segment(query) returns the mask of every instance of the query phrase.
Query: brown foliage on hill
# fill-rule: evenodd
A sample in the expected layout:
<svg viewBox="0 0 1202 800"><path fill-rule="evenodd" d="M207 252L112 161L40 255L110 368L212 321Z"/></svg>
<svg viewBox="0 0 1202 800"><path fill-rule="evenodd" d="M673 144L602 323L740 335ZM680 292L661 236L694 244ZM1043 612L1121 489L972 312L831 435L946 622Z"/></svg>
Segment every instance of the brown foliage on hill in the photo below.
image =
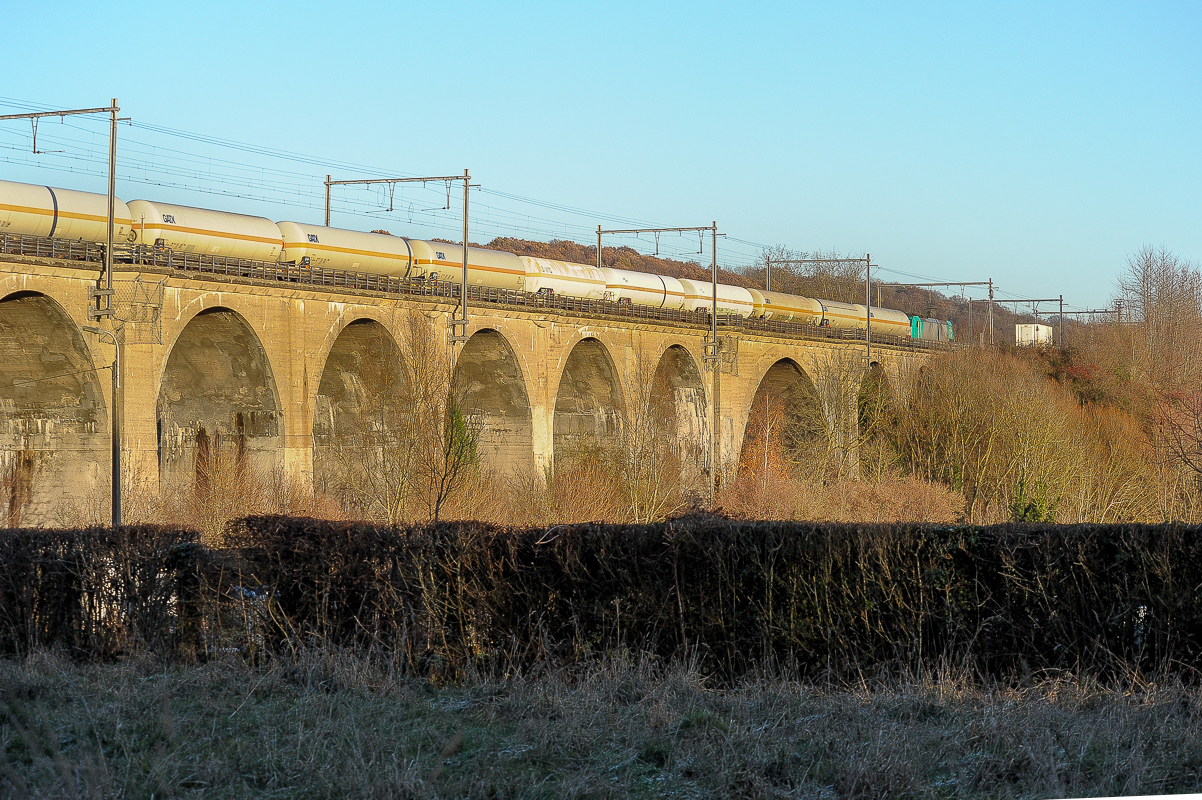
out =
<svg viewBox="0 0 1202 800"><path fill-rule="evenodd" d="M694 280L708 281L711 276L709 266L696 263L645 255L627 246L602 248L602 266ZM510 252L515 254L592 265L597 264L596 248L565 240L555 240L544 242L504 237L498 237L482 247ZM747 276L719 268L718 278L719 282L731 285L748 287L757 285Z"/></svg>

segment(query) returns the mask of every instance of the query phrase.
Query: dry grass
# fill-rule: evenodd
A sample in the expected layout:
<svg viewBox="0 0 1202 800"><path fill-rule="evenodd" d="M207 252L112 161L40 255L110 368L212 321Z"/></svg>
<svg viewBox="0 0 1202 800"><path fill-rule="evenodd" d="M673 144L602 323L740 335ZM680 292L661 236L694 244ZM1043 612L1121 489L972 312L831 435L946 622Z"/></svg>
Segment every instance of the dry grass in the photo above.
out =
<svg viewBox="0 0 1202 800"><path fill-rule="evenodd" d="M849 522L907 522L952 523L963 517L964 498L941 484L927 482L911 477L889 477L873 482L840 480L827 483L784 477L779 473L769 473L766 477L762 474L744 474L717 497L716 502L724 511L747 519Z"/></svg>
<svg viewBox="0 0 1202 800"><path fill-rule="evenodd" d="M308 653L255 672L234 661L171 667L149 661L81 667L47 654L0 663L0 794L17 797L883 797L1035 797L1167 793L1202 789L1202 698L1196 688L1134 684L1113 690L1065 677L1051 677L1018 690L984 687L952 679L933 681L898 679L847 687L805 685L771 676L719 691L688 665L666 668L619 658L578 670L498 679L479 678L456 688L437 688L397 676L365 660L328 652Z"/></svg>
<svg viewBox="0 0 1202 800"><path fill-rule="evenodd" d="M199 531L206 546L221 546L228 521L258 514L276 514L337 520L347 517L335 502L310 488L299 476L289 476L281 469L265 470L252 467L238 460L233 448L222 448L215 452L198 480L160 486L149 468L136 464L126 468L123 483L123 523L128 525L165 524ZM108 524L111 519L110 486L102 485L79 497L76 502L61 509L54 521L56 527L75 528Z"/></svg>

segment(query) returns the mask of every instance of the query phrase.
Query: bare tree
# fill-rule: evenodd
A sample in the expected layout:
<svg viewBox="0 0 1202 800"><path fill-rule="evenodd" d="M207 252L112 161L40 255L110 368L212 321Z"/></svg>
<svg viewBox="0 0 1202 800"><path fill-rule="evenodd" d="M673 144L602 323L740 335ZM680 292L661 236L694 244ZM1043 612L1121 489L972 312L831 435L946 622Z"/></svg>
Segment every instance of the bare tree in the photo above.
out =
<svg viewBox="0 0 1202 800"><path fill-rule="evenodd" d="M685 446L676 434L677 414L671 385L666 375L657 372L655 364L647 359L640 359L634 364L629 395L632 399L625 422L618 468L620 483L625 493L631 520L637 524L662 519L683 506L682 488L683 474L682 464L687 454L682 451Z"/></svg>
<svg viewBox="0 0 1202 800"><path fill-rule="evenodd" d="M858 422L861 387L865 373L861 353L847 348L822 348L814 363L814 381L824 414L829 461L840 478L859 477L860 430Z"/></svg>
<svg viewBox="0 0 1202 800"><path fill-rule="evenodd" d="M1181 259L1166 249L1146 246L1129 257L1126 272L1120 277L1118 298L1134 333L1132 340L1132 372L1159 390L1172 390L1179 386L1197 384L1202 378L1202 274L1194 263Z"/></svg>
<svg viewBox="0 0 1202 800"><path fill-rule="evenodd" d="M460 400L454 396L450 352L430 319L413 309L403 319L403 342L394 347L381 330L371 359L365 359L355 386L358 417L352 429L331 425L333 474L330 487L345 505L392 524L420 518L438 520L447 500L478 461L479 426L462 412Z"/></svg>
<svg viewBox="0 0 1202 800"><path fill-rule="evenodd" d="M864 267L862 262L848 261L836 251L807 251L793 250L781 244L765 249L758 257L748 274L760 279L761 287L768 260L772 261L772 290L842 302L863 302L863 289ZM805 264L788 263L797 260L809 261Z"/></svg>

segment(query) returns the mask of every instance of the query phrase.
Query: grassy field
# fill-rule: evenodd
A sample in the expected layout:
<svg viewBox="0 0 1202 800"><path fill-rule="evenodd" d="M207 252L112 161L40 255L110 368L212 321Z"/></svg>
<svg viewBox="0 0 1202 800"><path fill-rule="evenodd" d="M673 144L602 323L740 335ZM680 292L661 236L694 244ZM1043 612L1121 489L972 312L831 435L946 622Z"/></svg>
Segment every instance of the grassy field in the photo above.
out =
<svg viewBox="0 0 1202 800"><path fill-rule="evenodd" d="M358 658L312 652L253 671L237 660L179 667L138 659L107 665L77 665L49 654L0 662L0 796L11 797L832 797L1053 797L1187 792L1202 789L1202 693L1179 686L1136 685L1109 689L1062 677L1046 677L1020 689L991 688L954 680L924 681L893 679L854 686L813 686L772 676L720 690L687 666L664 668L616 659L582 668L440 687L399 676Z"/></svg>

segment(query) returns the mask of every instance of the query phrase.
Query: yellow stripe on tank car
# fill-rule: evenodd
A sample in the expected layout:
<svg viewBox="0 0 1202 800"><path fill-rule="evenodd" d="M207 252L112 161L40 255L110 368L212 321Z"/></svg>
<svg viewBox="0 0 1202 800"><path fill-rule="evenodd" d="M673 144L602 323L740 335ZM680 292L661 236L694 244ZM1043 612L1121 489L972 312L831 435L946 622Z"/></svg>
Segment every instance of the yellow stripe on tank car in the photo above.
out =
<svg viewBox="0 0 1202 800"><path fill-rule="evenodd" d="M77 212L62 211L61 208L58 214L60 218L66 218L107 223L108 218L107 215L94 215ZM125 223L128 226L132 226L132 220L125 220L115 217L114 220L114 225Z"/></svg>
<svg viewBox="0 0 1202 800"><path fill-rule="evenodd" d="M765 308L776 311L788 312L795 314L808 314L812 316L820 316L822 312L817 312L805 309L800 309L793 307L787 307L769 304L765 304Z"/></svg>
<svg viewBox="0 0 1202 800"><path fill-rule="evenodd" d="M663 289L658 290L642 287L627 286L622 284L606 284L606 290L612 289L621 291L634 292L642 292L650 294L661 295L676 297L687 297L683 292L676 292Z"/></svg>
<svg viewBox="0 0 1202 800"><path fill-rule="evenodd" d="M388 253L355 249L309 242L298 242L291 246L286 240L283 249L299 249L317 250L372 257L380 257L397 260L410 260L410 255L403 254Z"/></svg>
<svg viewBox="0 0 1202 800"><path fill-rule="evenodd" d="M512 270L496 267L474 264L469 261L469 269L511 275L521 276L524 278L526 274L524 270ZM438 260L425 260L415 259L416 265L426 264L434 266L441 266L451 268L463 266L461 261L453 262Z"/></svg>
<svg viewBox="0 0 1202 800"><path fill-rule="evenodd" d="M153 230L158 229L184 233L190 233L211 236L218 238L233 239L268 244L277 244L282 245L283 239L276 238L261 237L229 232L215 231L163 223L153 223L148 226Z"/></svg>

